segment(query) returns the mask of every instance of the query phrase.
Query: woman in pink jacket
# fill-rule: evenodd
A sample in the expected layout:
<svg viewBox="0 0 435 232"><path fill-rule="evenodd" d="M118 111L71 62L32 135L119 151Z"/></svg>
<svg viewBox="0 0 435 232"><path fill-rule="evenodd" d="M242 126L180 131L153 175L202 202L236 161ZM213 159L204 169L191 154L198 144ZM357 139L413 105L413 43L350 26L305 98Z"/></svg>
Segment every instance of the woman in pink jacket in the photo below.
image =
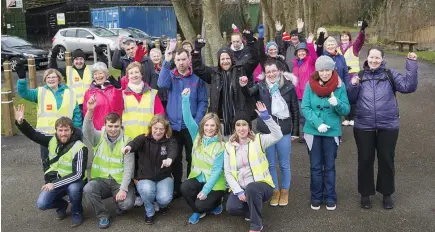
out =
<svg viewBox="0 0 435 232"><path fill-rule="evenodd" d="M91 71L93 75L93 80L90 87L86 92L84 97L83 112L86 113L87 111L87 103L91 96L95 95L97 102L94 112L93 119L93 123L96 129L100 131L104 124L105 120L104 119L106 115L112 112L119 113L117 114L122 115L123 110L124 106L122 94L122 89L116 89L108 80L109 72L106 64L102 62L98 62L93 65Z"/></svg>
<svg viewBox="0 0 435 232"><path fill-rule="evenodd" d="M300 107L305 88L309 80L311 75L315 70L315 64L317 57L316 51L315 51L313 42L314 36L312 33L310 33L306 43L299 43L296 48L295 53L296 58L293 59L293 73L298 79L298 83L296 86L296 92L298 99L299 103L299 107ZM305 119L301 112L300 121L303 127L305 123ZM304 136L302 135L299 140L300 143L305 143Z"/></svg>

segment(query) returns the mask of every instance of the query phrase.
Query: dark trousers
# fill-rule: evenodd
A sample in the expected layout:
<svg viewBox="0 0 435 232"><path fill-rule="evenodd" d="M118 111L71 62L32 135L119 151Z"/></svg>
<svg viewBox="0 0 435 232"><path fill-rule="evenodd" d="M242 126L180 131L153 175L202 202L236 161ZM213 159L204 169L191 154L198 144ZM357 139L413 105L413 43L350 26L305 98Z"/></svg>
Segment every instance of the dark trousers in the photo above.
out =
<svg viewBox="0 0 435 232"><path fill-rule="evenodd" d="M192 178L183 182L181 186L181 193L183 197L186 201L188 205L192 208L193 212L197 213L201 213L208 212L214 209L220 205L222 201L222 197L225 195L225 191L210 191L205 200L200 200L196 197L201 191L205 183L200 183L196 178Z"/></svg>
<svg viewBox="0 0 435 232"><path fill-rule="evenodd" d="M320 204L321 202L328 203L336 203L337 199L336 188L335 190L336 182L336 177L335 160L337 156L337 151L338 147L334 137L320 136L314 136L311 152L309 150L310 160L310 182L311 202Z"/></svg>
<svg viewBox="0 0 435 232"><path fill-rule="evenodd" d="M375 156L377 153L378 165L378 171L377 176L376 191L384 195L391 195L395 190L394 175L395 171L394 166L395 149L399 131L398 129L389 129L365 130L354 128L354 136L358 151L358 191L363 196L375 195L374 176L374 164Z"/></svg>
<svg viewBox="0 0 435 232"><path fill-rule="evenodd" d="M345 115L345 120L351 121L349 120L354 120L354 118L356 110L356 106L355 104L351 104L350 107L350 112L346 117Z"/></svg>
<svg viewBox="0 0 435 232"><path fill-rule="evenodd" d="M237 216L242 216L250 219L250 230L261 230L262 226L262 218L261 214L263 205L264 202L268 201L271 197L274 189L266 183L262 182L253 182L248 184L245 190L246 202L241 201L235 193L230 193L228 200L227 199L226 209L229 214Z"/></svg>
<svg viewBox="0 0 435 232"><path fill-rule="evenodd" d="M49 168L49 152L48 148L41 145L40 148L41 161L43 169L44 174Z"/></svg>
<svg viewBox="0 0 435 232"><path fill-rule="evenodd" d="M192 139L189 133L188 129L184 129L180 131L173 131L173 135L177 142L178 150L178 155L174 162L173 166L172 167L172 174L174 178L174 191L179 193L183 175L183 161L182 163L183 156L182 151L183 153L183 146L185 149L185 157L187 164L187 177L189 176L191 167L191 163L192 159L191 156L193 144Z"/></svg>

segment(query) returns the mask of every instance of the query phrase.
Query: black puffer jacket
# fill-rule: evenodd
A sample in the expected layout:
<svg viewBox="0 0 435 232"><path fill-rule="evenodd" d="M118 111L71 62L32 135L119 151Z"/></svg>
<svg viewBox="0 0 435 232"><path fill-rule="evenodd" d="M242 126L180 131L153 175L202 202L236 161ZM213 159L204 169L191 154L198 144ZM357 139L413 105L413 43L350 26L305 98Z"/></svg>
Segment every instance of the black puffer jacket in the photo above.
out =
<svg viewBox="0 0 435 232"><path fill-rule="evenodd" d="M253 96L259 101L263 102L266 106L268 111L271 115L274 121L275 121L280 125L282 133L285 135L291 133L292 136L299 136L299 112L298 99L296 93L295 86L297 83L297 77L290 73L283 73L281 78L280 91L281 95L286 102L289 110L290 117L286 119L281 120L272 115L271 105L272 99L268 88L263 76L261 75L258 77L263 80L259 82L254 86L250 88L246 86L242 88L242 93L246 96ZM261 120L257 120L257 129L260 133L269 134L270 132L266 124Z"/></svg>
<svg viewBox="0 0 435 232"><path fill-rule="evenodd" d="M163 137L161 140L157 141L152 137L151 132L147 135L139 135L132 141L127 145L132 148L131 151L135 153L135 179L140 180L145 179L155 181L159 181L171 176L172 170L172 166L177 156L177 144L175 139L171 137L169 138ZM171 166L167 167L161 168L163 159L164 160L168 158L171 158L173 162Z"/></svg>

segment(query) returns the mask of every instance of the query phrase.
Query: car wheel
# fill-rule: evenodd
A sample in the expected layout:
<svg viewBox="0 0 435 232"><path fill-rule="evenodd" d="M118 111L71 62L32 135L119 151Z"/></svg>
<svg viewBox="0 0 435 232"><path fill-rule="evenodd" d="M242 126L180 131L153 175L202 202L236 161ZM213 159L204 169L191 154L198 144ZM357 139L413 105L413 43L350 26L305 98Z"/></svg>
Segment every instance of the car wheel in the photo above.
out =
<svg viewBox="0 0 435 232"><path fill-rule="evenodd" d="M57 56L57 60L62 61L66 60L65 59L65 53L66 49L64 47L60 46L59 47L59 52Z"/></svg>
<svg viewBox="0 0 435 232"><path fill-rule="evenodd" d="M11 70L14 71L16 71L16 67L19 62L20 62L19 58L13 57L11 58L10 58L9 62L11 66Z"/></svg>

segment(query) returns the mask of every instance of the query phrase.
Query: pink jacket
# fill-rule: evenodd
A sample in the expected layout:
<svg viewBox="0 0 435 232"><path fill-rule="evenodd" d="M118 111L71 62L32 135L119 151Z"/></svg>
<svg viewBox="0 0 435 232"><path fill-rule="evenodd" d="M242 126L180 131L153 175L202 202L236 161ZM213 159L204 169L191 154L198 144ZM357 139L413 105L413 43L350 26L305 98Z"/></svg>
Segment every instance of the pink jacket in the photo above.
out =
<svg viewBox="0 0 435 232"><path fill-rule="evenodd" d="M260 81L261 80L257 77L262 73L262 69L260 64L258 64L253 73L254 81L256 83Z"/></svg>
<svg viewBox="0 0 435 232"><path fill-rule="evenodd" d="M308 82L311 75L315 70L315 64L317 57L316 51L315 51L313 43L307 43L308 52L307 56L303 59L301 66L298 66L298 58L295 58L292 60L293 64L293 73L298 79L298 83L296 86L296 93L299 100L301 100L303 96L306 85Z"/></svg>
<svg viewBox="0 0 435 232"><path fill-rule="evenodd" d="M105 120L105 116L112 112L117 113L122 116L124 105L122 94L122 89L117 89L111 84L106 85L105 89L103 90L97 87L92 83L90 87L86 92L84 98L83 111L85 115L87 111L87 102L91 96L95 94L97 102L97 104L94 111L93 120L94 127L99 131L104 125Z"/></svg>

